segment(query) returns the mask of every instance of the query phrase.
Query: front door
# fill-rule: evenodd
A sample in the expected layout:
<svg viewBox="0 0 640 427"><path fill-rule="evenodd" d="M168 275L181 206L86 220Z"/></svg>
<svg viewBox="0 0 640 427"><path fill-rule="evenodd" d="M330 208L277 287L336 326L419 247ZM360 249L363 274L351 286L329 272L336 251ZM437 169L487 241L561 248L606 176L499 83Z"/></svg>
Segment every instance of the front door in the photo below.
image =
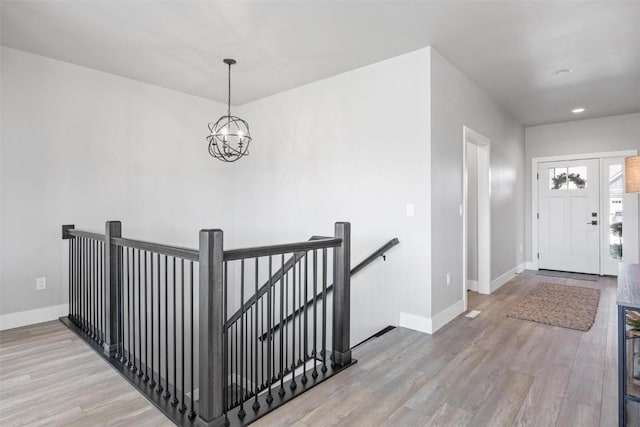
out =
<svg viewBox="0 0 640 427"><path fill-rule="evenodd" d="M538 264L540 269L546 269L596 274L600 273L600 253L599 249L600 233L599 192L599 159L594 159L539 163L538 171L539 201L539 259Z"/></svg>

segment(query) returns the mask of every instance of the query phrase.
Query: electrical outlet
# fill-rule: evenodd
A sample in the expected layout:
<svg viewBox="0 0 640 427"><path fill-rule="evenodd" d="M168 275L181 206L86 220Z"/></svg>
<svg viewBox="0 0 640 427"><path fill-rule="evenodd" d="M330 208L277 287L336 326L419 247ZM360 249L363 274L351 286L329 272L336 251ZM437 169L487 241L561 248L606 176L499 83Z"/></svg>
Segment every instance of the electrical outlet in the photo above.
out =
<svg viewBox="0 0 640 427"><path fill-rule="evenodd" d="M451 275L452 274L448 273L446 275L446 285L450 285L451 281Z"/></svg>
<svg viewBox="0 0 640 427"><path fill-rule="evenodd" d="M36 290L42 290L46 289L46 279L45 277L41 277L36 279Z"/></svg>

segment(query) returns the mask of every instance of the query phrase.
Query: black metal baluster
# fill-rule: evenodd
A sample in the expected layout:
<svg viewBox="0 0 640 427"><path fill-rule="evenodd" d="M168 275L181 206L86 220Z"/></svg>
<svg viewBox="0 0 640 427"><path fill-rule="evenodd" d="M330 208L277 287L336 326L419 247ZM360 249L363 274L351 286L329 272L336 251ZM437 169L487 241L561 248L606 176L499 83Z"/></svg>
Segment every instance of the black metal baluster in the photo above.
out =
<svg viewBox="0 0 640 427"><path fill-rule="evenodd" d="M243 400L246 401L250 394L248 383L249 379L249 357L250 353L249 342L249 334L248 336L249 327L251 323L252 307L249 307L246 316L246 320L244 324L244 331L243 329L245 343L244 364L244 373L245 371L244 379L245 385L244 389Z"/></svg>
<svg viewBox="0 0 640 427"><path fill-rule="evenodd" d="M164 260L165 293L165 312L164 310L165 317L165 392L163 395L164 399L169 399L171 396L169 382L169 344L168 321L169 316L168 307L168 256L164 255Z"/></svg>
<svg viewBox="0 0 640 427"><path fill-rule="evenodd" d="M87 238L86 243L86 248L87 252L86 261L87 266L86 271L86 297L87 295L86 304L86 311L87 333L91 339L92 335L92 288L91 290L92 282L92 276L91 278L92 270L91 247L91 240Z"/></svg>
<svg viewBox="0 0 640 427"><path fill-rule="evenodd" d="M150 294L149 298L150 314L151 323L150 346L151 353L150 355L151 367L149 380L148 385L153 389L156 384L154 377L154 323L154 264L153 253L150 253Z"/></svg>
<svg viewBox="0 0 640 427"><path fill-rule="evenodd" d="M90 238L87 241L87 259L88 268L87 275L87 282L88 298L87 302L88 333L90 339L94 339L94 321L93 317L94 313L93 306L93 282L94 284L93 275L94 264L93 257L93 242Z"/></svg>
<svg viewBox="0 0 640 427"><path fill-rule="evenodd" d="M280 338L280 387L278 392L281 398L285 395L284 384L284 378L285 374L284 369L284 357L283 359L284 349L283 334L281 329ZM284 322L284 267L285 263L284 258L284 254L282 254L281 259L281 269L280 296L280 324L282 325Z"/></svg>
<svg viewBox="0 0 640 427"><path fill-rule="evenodd" d="M232 354L228 354L233 351L229 334L230 325L226 325L223 329L223 342L226 347L223 356L223 364L224 368L223 373L223 377L225 382L225 386L223 389L223 406L225 409L225 417L226 415L226 410L230 408L230 400L229 375L231 371L231 367L229 365L232 359ZM224 261L223 286L223 319L226 323L227 317L228 287L227 277L228 279L228 263Z"/></svg>
<svg viewBox="0 0 640 427"><path fill-rule="evenodd" d="M144 295L143 294L144 317L144 360L145 368L144 373L144 377L143 382L148 383L149 379L148 370L149 366L148 357L148 315L147 311L148 305L147 301L148 297L148 276L147 261L148 255L147 251L144 251L144 260L143 264L144 268L144 283L143 289ZM140 364L142 366L142 360ZM141 353L142 355L142 348ZM141 337L142 340L142 334Z"/></svg>
<svg viewBox="0 0 640 427"><path fill-rule="evenodd" d="M260 407L258 399L259 388L258 373L258 348L259 344L258 337L258 315L265 313L258 311L259 305L258 295L259 291L259 260L257 256L255 259L255 297L254 330L255 340L254 344L255 348L254 373L254 396L255 398L252 407L256 412Z"/></svg>
<svg viewBox="0 0 640 427"><path fill-rule="evenodd" d="M138 358L139 362L138 367L138 377L141 378L144 376L143 365L143 358L142 353L143 353L142 330L142 319L143 321L142 312L142 268L143 266L141 258L143 254L142 250L138 250L138 259L137 268L138 272L137 277L138 281L137 292L137 303L138 325Z"/></svg>
<svg viewBox="0 0 640 427"><path fill-rule="evenodd" d="M98 342L101 346L103 343L104 334L103 311L104 297L103 274L103 265L102 246L102 242L97 242L98 254L97 253L98 260L98 277L99 289L98 294L99 298L98 309L98 317L99 333ZM115 312L118 313L117 296L117 287L116 289L116 302ZM116 347L115 355L117 358L118 352L118 347ZM117 314L116 316L116 326L117 324Z"/></svg>
<svg viewBox="0 0 640 427"><path fill-rule="evenodd" d="M190 411L188 416L192 421L196 416L194 408L195 397L194 392L195 387L194 384L194 367L195 363L194 340L194 265L193 261L190 261L190 334L191 332L190 343L191 365L190 376L191 392Z"/></svg>
<svg viewBox="0 0 640 427"><path fill-rule="evenodd" d="M280 289L280 282L278 279L273 285L272 300L271 304L272 310L272 325L275 325L278 314L276 308L276 301L279 300L280 291L275 288ZM276 361L276 347L277 345L275 337L273 337L272 341L272 348L271 352L272 354L272 383L275 385L280 376L277 373L277 366L280 363L279 358ZM282 326L280 329L280 334L282 334Z"/></svg>
<svg viewBox="0 0 640 427"><path fill-rule="evenodd" d="M85 255L84 259L85 271L85 282L84 286L85 294L85 333L90 334L90 284L90 263L89 244L89 240L85 238Z"/></svg>
<svg viewBox="0 0 640 427"><path fill-rule="evenodd" d="M266 367L265 362L265 345L268 344L268 339L265 343L265 339L263 338L260 348L260 354L261 352L260 361L260 390L263 390L265 387L265 381L264 383ZM265 309L265 299L264 294L260 299L261 310L260 311L261 315L260 322L260 337L264 337L264 327L265 315L264 317Z"/></svg>
<svg viewBox="0 0 640 427"><path fill-rule="evenodd" d="M304 358L303 352L302 321L302 308L303 310L302 301L302 286L303 282L302 277L302 273L303 267L301 258L299 267L298 272L298 310L297 308L298 316L298 346L299 344L297 366L299 366ZM303 257L306 264L306 252ZM295 316L296 311L292 312ZM306 275L306 268L305 273Z"/></svg>
<svg viewBox="0 0 640 427"><path fill-rule="evenodd" d="M84 242L82 238L79 238L79 253L79 300L80 322L80 328L83 332L85 330L84 313L84 301L85 303L84 290L85 278L84 276L85 272Z"/></svg>
<svg viewBox="0 0 640 427"><path fill-rule="evenodd" d="M80 237L76 237L76 297L76 325L81 329L82 321L82 242Z"/></svg>
<svg viewBox="0 0 640 427"><path fill-rule="evenodd" d="M269 271L269 284L267 290L267 380L268 390L266 400L269 405L273 402L272 390L272 351L272 301L272 288L273 284L272 279L272 257L270 254L268 267Z"/></svg>
<svg viewBox="0 0 640 427"><path fill-rule="evenodd" d="M125 345L123 330L124 316L124 287L125 279L124 281L125 268L123 252L123 248L119 246L117 247L118 255L118 264L119 266L117 295L118 307L117 329L119 338L118 341L118 351L116 357L122 364ZM106 318L103 314L103 325L106 325ZM106 305L105 303L103 306L103 313ZM103 336L106 329L107 328L103 328ZM103 261L104 259L104 255L102 255ZM103 246L103 252L104 250L104 244ZM106 292L106 286L105 288L105 294Z"/></svg>
<svg viewBox="0 0 640 427"><path fill-rule="evenodd" d="M69 289L68 293L69 303L69 308L68 319L73 322L73 299L74 293L73 289L74 279L74 252L73 245L74 239L72 236L69 240L69 267L68 271L69 275Z"/></svg>
<svg viewBox="0 0 640 427"><path fill-rule="evenodd" d="M235 387L234 388L234 393L235 405L239 405L239 396L240 390L238 376L239 361L238 357L239 353L238 338L239 340L238 325L237 320L234 324L235 350L235 369L231 371L233 372L235 377L234 380Z"/></svg>
<svg viewBox="0 0 640 427"><path fill-rule="evenodd" d="M127 352L129 348L129 248L122 247L123 257L126 261L126 268L123 264L122 273L122 346L122 353L120 356L120 362L126 367L128 366L129 358ZM125 284L126 282L127 289L125 289ZM125 325L125 317L126 319L126 328Z"/></svg>
<svg viewBox="0 0 640 427"><path fill-rule="evenodd" d="M185 292L185 282L184 278L185 274L184 263L184 259L181 258L181 276L180 274L181 282L181 384L182 394L181 405L179 406L179 410L182 414L186 411L187 407L185 403L185 312L185 304L184 300Z"/></svg>
<svg viewBox="0 0 640 427"><path fill-rule="evenodd" d="M93 294L94 292L93 302L92 306L94 311L93 315L94 327L94 341L98 341L99 336L98 321L98 271L97 248L97 241L92 241L93 259Z"/></svg>
<svg viewBox="0 0 640 427"><path fill-rule="evenodd" d="M132 305L132 341L133 359L132 361L133 365L131 370L135 373L137 371L136 358L137 351L136 328L136 318L135 314L136 304L136 296L135 292L136 284L136 250L132 249L133 270L132 279L132 297L131 301ZM140 254L138 250L138 262L137 266L138 286L139 288L140 272L140 263L139 258ZM138 315L138 324L141 318ZM139 298L138 300L138 308L139 306Z"/></svg>
<svg viewBox="0 0 640 427"><path fill-rule="evenodd" d="M242 387L242 381L245 374L244 369L244 365L243 360L245 355L244 350L244 323L245 311L243 310L244 298L244 259L241 259L240 286L240 331L241 335L240 340L240 348L239 352L240 358L240 387ZM242 389L240 395L240 406L238 414L239 418L243 418L246 414L244 410L244 398L242 395Z"/></svg>
<svg viewBox="0 0 640 427"><path fill-rule="evenodd" d="M318 375L317 368L317 250L314 250L313 253L313 350L312 354L314 363L312 374L312 378L316 379Z"/></svg>
<svg viewBox="0 0 640 427"><path fill-rule="evenodd" d="M175 257L172 258L173 268L173 374L174 374L173 378L174 388L173 399L171 402L171 406L175 406L180 402L177 398L177 333L176 296L176 289L177 285L176 280L176 261Z"/></svg>
<svg viewBox="0 0 640 427"><path fill-rule="evenodd" d="M281 371L283 376L287 371L289 366L288 359L288 354L289 332L288 323L289 323L287 314L288 312L288 305L289 273L285 274L284 269L281 271L284 276L284 321L280 323L280 328L281 332L284 336L284 353L279 356L284 359L284 372Z"/></svg>
<svg viewBox="0 0 640 427"><path fill-rule="evenodd" d="M295 260L295 254L294 252L293 257L292 286L292 307L291 312L294 316L292 318L292 347L291 364L291 368L292 378L290 384L291 391L297 389L297 384L295 378L295 372L296 362L295 358L296 344L296 321L295 317L296 303L296 265L298 264ZM288 310L286 313L288 314Z"/></svg>
<svg viewBox="0 0 640 427"><path fill-rule="evenodd" d="M159 253L157 255L157 271L158 293L157 303L158 321L158 378L156 392L160 394L163 390L162 381L162 343L161 306L161 298L162 294L161 287L162 283L161 278L161 257ZM166 300L166 294L165 297Z"/></svg>
<svg viewBox="0 0 640 427"><path fill-rule="evenodd" d="M133 369L134 357L133 337L134 325L134 320L132 315L134 310L133 301L133 295L135 283L134 282L134 253L133 249L127 248L128 267L127 288L128 297L127 306L127 320L128 350L128 365L130 369Z"/></svg>
<svg viewBox="0 0 640 427"><path fill-rule="evenodd" d="M75 303L76 307L76 325L81 329L82 321L82 242L80 237L76 237L76 293L75 297L76 301Z"/></svg>
<svg viewBox="0 0 640 427"><path fill-rule="evenodd" d="M248 366L247 369L248 373L246 383L247 381L247 387L245 391L246 400L253 396L253 390L251 386L252 381L255 385L256 381L254 374L254 340L252 339L253 335L254 337L253 330L255 311L255 304L252 304L249 308L249 314L247 318L247 324L246 329L247 331L246 336L248 352L247 361Z"/></svg>
<svg viewBox="0 0 640 427"><path fill-rule="evenodd" d="M302 362L303 368L301 382L304 384L306 384L308 380L306 372L306 363L308 356L308 320L306 304L308 300L308 253L305 253L304 260L305 258L304 265L305 265L304 272L304 296L299 309L303 310L304 322L304 331L303 335L304 343Z"/></svg>
<svg viewBox="0 0 640 427"><path fill-rule="evenodd" d="M322 356L323 364L320 370L324 373L327 373L326 358L327 353L326 348L326 338L327 316L327 249L323 247L322 251L323 255L322 276L322 320Z"/></svg>

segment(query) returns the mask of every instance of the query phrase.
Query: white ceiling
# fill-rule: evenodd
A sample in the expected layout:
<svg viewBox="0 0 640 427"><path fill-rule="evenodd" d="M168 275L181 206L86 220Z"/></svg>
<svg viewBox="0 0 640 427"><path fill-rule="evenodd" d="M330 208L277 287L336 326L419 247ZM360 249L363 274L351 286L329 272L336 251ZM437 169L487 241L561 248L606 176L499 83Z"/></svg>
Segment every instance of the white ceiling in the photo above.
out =
<svg viewBox="0 0 640 427"><path fill-rule="evenodd" d="M226 57L236 58L238 63L233 70L233 104L240 104L430 45L434 47L473 80L523 124L532 125L640 111L640 1L612 2L468 1L300 1L286 2L265 0L224 2L204 1L1 1L0 37L3 45L58 59L215 100L226 102L226 66L220 61ZM578 117L569 111L578 105L588 110ZM555 77L553 71L571 67L572 73Z"/></svg>

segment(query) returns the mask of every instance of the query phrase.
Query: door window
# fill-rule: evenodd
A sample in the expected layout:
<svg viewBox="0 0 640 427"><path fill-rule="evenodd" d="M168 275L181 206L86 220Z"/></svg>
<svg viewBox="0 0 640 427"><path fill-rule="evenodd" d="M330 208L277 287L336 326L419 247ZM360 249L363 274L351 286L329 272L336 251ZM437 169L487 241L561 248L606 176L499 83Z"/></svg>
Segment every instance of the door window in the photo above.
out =
<svg viewBox="0 0 640 427"><path fill-rule="evenodd" d="M622 164L610 164L608 172L609 204L608 226L609 230L609 257L614 260L621 260L623 257L623 208L624 180Z"/></svg>

